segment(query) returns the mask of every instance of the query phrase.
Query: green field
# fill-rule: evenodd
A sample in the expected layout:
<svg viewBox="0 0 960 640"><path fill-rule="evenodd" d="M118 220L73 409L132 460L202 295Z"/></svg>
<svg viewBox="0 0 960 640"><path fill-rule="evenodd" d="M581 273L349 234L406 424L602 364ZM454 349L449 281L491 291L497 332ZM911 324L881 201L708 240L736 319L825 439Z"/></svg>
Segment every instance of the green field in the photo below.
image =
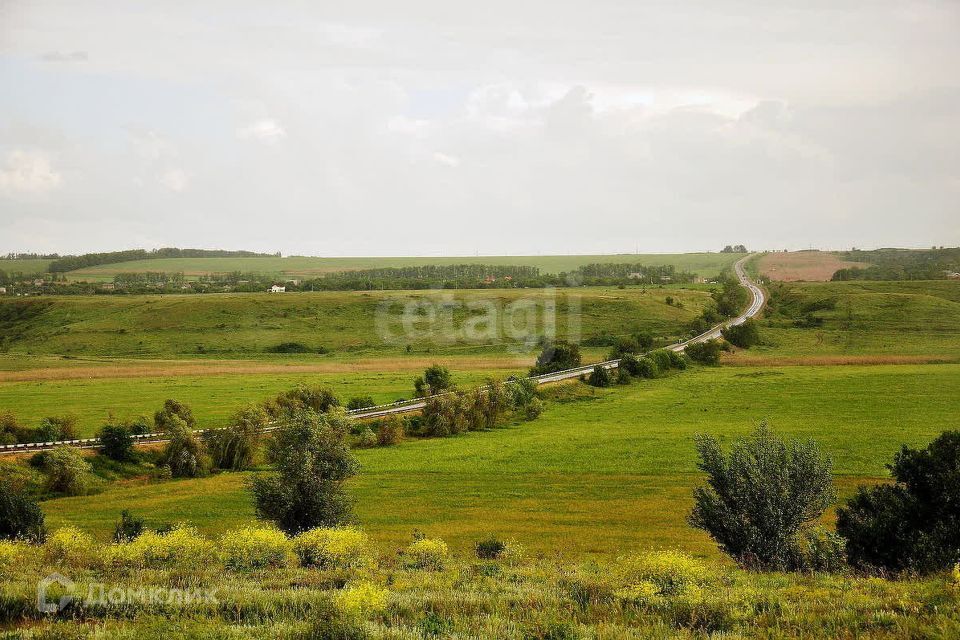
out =
<svg viewBox="0 0 960 640"><path fill-rule="evenodd" d="M0 258L0 271L4 271L8 274L21 273L24 275L42 274L46 272L52 260L40 259L21 259L13 260Z"/></svg>
<svg viewBox="0 0 960 640"><path fill-rule="evenodd" d="M612 555L649 547L678 547L699 554L718 555L709 538L685 525L692 488L698 481L692 437L701 431L729 438L750 432L764 418L783 435L817 439L834 461L840 490L847 494L858 481L885 477L885 466L902 443L920 445L956 425L960 409L960 365L876 366L694 369L663 379L593 392L577 383L561 387L570 398L551 401L540 419L487 432L442 439L407 442L397 447L357 451L364 470L351 484L362 524L383 544L397 544L416 527L443 538L462 551L487 532L515 538L536 551ZM210 533L251 520L254 513L243 486L245 474L223 474L206 479L114 487L99 495L52 500L43 504L52 525L75 524L103 536L109 533L121 509L130 508L154 521L189 520Z"/></svg>
<svg viewBox="0 0 960 640"><path fill-rule="evenodd" d="M370 396L379 404L413 396L413 378L422 371L409 371L322 373L238 373L196 375L155 375L148 377L21 381L0 383L0 410L9 410L24 424L36 426L43 417L70 414L78 418L79 436L93 436L111 414L119 418L150 417L170 397L191 405L200 428L224 427L233 413L248 404L259 403L300 383L330 387L344 402L353 396ZM477 387L490 377L504 378L526 372L527 367L519 366L507 369L491 368L452 371L455 382L465 388Z"/></svg>
<svg viewBox="0 0 960 640"><path fill-rule="evenodd" d="M313 349L323 348L342 355L404 355L408 343L419 352L466 354L491 351L502 352L525 327L540 335L552 316L544 310L555 304L556 332L561 337L575 334L583 338L606 333L617 335L644 330L659 336L677 337L710 299L703 287L659 289L594 287L573 289L528 289L425 292L316 292L312 293L133 296L69 296L0 301L0 348L12 354L136 357L177 357L202 355L237 358L262 357L269 347L292 340ZM464 330L487 312L483 305L493 306L493 322L470 335ZM684 304L682 309L664 303L667 294ZM416 314L408 330L404 327L403 313ZM451 309L449 324L443 324L447 307ZM535 309L527 314L528 303Z"/></svg>
<svg viewBox="0 0 960 640"><path fill-rule="evenodd" d="M682 271L688 271L705 276L713 276L730 267L742 254L690 253L686 254L639 254L540 256L465 256L443 257L298 257L272 258L171 258L143 260L103 265L76 270L70 273L69 277L76 280L111 280L118 273L145 272L183 272L187 277L216 273L244 272L249 273L276 274L288 277L312 277L331 272L376 268L433 265L477 264L538 267L542 273L570 272L581 266L594 263L640 263L646 265L672 265Z"/></svg>

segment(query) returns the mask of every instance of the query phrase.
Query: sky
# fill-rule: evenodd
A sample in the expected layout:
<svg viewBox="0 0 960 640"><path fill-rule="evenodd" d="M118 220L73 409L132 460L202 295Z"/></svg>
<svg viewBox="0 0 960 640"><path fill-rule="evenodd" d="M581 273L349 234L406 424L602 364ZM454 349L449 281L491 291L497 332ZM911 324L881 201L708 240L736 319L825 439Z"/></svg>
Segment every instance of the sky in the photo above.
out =
<svg viewBox="0 0 960 640"><path fill-rule="evenodd" d="M960 245L960 3L871 0L768 2L733 0L684 1L436 0L321 2L222 0L107 1L0 0L0 250L71 253L168 246L282 251L284 255L508 255L707 251L742 243L753 249Z"/></svg>

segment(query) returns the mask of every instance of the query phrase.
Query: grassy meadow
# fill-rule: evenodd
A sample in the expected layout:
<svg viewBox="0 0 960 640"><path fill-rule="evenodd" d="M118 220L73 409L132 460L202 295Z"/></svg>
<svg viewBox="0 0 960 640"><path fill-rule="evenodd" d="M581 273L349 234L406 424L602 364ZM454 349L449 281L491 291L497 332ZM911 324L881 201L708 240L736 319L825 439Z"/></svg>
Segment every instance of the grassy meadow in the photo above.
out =
<svg viewBox="0 0 960 640"><path fill-rule="evenodd" d="M401 257L299 257L177 258L152 259L102 265L77 270L67 274L71 279L93 281L100 280L109 281L118 273L147 272L181 272L189 278L207 274L236 272L272 274L288 277L316 277L325 273L373 268L436 265L476 264L537 267L544 273L556 273L570 272L581 266L596 263L640 263L646 265L673 265L679 270L688 271L705 276L712 276L731 266L742 255L714 253L690 253L686 254L648 254L505 256Z"/></svg>
<svg viewBox="0 0 960 640"><path fill-rule="evenodd" d="M671 338L685 333L685 327L709 301L709 292L702 287L666 288L612 288L483 290L427 292L322 292L287 294L226 294L154 296L71 296L34 298L27 300L0 300L0 347L8 353L26 355L104 356L144 358L206 356L225 358L258 358L281 342L298 342L312 350L324 350L347 356L394 356L406 353L407 344L420 353L463 354L503 350L513 344L509 336L528 331L541 336L552 317L544 309L555 304L555 331L558 336L590 337L605 333L620 335L639 330ZM488 306L494 309L490 324L480 324ZM682 308L664 303L667 294L683 304Z"/></svg>
<svg viewBox="0 0 960 640"><path fill-rule="evenodd" d="M42 259L15 259L15 260L0 258L0 271L4 271L8 274L21 273L25 275L42 274L46 272L52 260Z"/></svg>
<svg viewBox="0 0 960 640"><path fill-rule="evenodd" d="M657 380L598 390L576 383L557 386L544 414L538 420L451 438L411 441L392 447L357 451L363 472L350 483L361 523L382 544L399 544L415 527L444 538L457 550L467 549L481 536L491 533L514 538L535 552L613 556L635 549L676 547L699 555L719 557L709 538L685 525L693 486L699 482L692 437L700 432L715 434L726 440L749 432L763 419L783 435L816 439L833 459L838 488L846 495L861 481L872 482L886 475L885 465L901 444L921 445L955 424L960 409L960 364L879 366L698 368ZM206 479L112 486L98 495L51 500L43 504L51 525L77 525L103 538L109 534L122 508L132 509L154 522L188 520L210 534L253 519L253 510L244 486L245 474L221 474Z"/></svg>

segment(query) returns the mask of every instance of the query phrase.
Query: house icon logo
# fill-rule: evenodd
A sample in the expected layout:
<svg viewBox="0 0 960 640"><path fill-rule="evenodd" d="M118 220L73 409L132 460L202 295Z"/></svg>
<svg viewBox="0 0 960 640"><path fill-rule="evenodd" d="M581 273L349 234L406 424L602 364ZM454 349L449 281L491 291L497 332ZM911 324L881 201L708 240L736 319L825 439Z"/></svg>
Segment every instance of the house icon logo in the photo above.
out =
<svg viewBox="0 0 960 640"><path fill-rule="evenodd" d="M42 579L38 584L37 597L37 609L42 613L56 613L63 610L71 604L73 600L73 595L75 588L74 582L69 578L59 573L55 572ZM48 592L54 585L58 585L63 593L58 600L51 602L48 598Z"/></svg>

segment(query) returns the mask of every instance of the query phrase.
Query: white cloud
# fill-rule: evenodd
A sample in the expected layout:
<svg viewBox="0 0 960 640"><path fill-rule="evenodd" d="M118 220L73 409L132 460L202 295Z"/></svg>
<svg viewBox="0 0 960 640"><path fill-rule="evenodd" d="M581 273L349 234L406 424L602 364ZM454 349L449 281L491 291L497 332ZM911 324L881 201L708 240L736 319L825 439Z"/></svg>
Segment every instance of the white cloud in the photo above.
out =
<svg viewBox="0 0 960 640"><path fill-rule="evenodd" d="M437 151L433 153L433 159L437 162L443 165L454 168L459 166L461 162L460 158Z"/></svg>
<svg viewBox="0 0 960 640"><path fill-rule="evenodd" d="M8 154L0 172L0 194L11 195L29 195L44 194L58 189L63 181L60 173L53 169L47 156L43 152L34 151L14 150Z"/></svg>
<svg viewBox="0 0 960 640"><path fill-rule="evenodd" d="M278 142L287 136L286 130L276 121L272 119L264 119L241 128L237 130L238 137L242 139L254 139L268 144L272 144Z"/></svg>
<svg viewBox="0 0 960 640"><path fill-rule="evenodd" d="M187 188L190 178L184 170L175 168L165 171L158 176L158 182L166 188L177 193L182 192Z"/></svg>

